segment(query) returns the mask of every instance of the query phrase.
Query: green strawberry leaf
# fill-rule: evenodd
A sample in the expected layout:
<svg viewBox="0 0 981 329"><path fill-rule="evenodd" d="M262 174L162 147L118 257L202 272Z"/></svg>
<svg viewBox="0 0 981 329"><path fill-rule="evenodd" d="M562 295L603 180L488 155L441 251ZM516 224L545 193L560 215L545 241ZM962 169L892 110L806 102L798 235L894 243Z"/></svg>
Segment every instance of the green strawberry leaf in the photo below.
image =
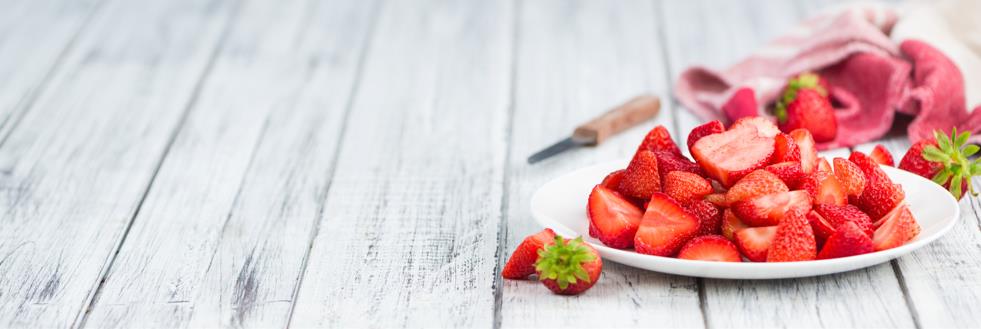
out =
<svg viewBox="0 0 981 329"><path fill-rule="evenodd" d="M566 289L569 285L575 284L579 281L591 282L589 276L582 265L593 261L597 258L585 244L581 237L571 240L566 241L563 237L556 235L554 243L547 245L538 252L539 257L535 265L536 271L538 271L540 280L550 279L555 280L560 289Z"/></svg>

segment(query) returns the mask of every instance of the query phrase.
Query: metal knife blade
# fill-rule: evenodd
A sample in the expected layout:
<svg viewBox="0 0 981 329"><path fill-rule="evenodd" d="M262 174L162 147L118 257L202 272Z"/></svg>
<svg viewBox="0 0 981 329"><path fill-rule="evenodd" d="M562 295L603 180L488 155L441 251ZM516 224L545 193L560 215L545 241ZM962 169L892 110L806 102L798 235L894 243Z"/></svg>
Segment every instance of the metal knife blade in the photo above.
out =
<svg viewBox="0 0 981 329"><path fill-rule="evenodd" d="M527 160L528 164L533 164L557 154L573 148L588 145L588 142L584 141L578 141L570 136L530 156Z"/></svg>

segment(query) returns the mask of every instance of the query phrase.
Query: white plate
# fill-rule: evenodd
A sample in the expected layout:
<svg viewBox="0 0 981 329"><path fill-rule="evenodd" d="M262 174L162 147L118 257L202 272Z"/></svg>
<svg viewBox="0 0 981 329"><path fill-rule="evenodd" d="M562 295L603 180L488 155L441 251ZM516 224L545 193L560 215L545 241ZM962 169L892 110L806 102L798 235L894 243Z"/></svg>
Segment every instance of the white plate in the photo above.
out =
<svg viewBox="0 0 981 329"><path fill-rule="evenodd" d="M538 189L534 194L531 201L532 214L540 224L564 236L581 236L599 251L604 260L616 262L635 267L659 272L698 277L732 279L771 279L815 276L843 272L879 264L911 252L937 239L951 229L959 217L959 205L946 190L926 179L906 171L884 166L884 170L894 182L902 185L911 211L921 227L921 232L915 240L897 248L856 256L826 260L778 263L739 263L684 260L640 254L633 251L610 248L588 235L588 220L585 209L589 193L608 173L625 167L630 159L623 159L581 169L550 181Z"/></svg>

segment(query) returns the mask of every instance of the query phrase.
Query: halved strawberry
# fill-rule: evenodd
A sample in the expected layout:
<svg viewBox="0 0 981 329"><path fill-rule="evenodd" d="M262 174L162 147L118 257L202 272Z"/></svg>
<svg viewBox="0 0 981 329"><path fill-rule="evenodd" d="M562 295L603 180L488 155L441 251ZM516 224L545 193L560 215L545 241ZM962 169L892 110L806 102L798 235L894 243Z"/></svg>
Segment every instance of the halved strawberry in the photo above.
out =
<svg viewBox="0 0 981 329"><path fill-rule="evenodd" d="M691 152L693 157L709 176L717 180L726 187L730 186L747 174L770 164L774 151L774 140L772 135L768 136L765 128L757 127L762 124L748 118L744 118L738 122L726 132L709 135L701 138L693 145Z"/></svg>
<svg viewBox="0 0 981 329"><path fill-rule="evenodd" d="M801 170L804 174L808 174L815 170L817 163L817 152L814 139L808 130L804 129L796 129L788 134L794 139L795 143L799 149L800 154Z"/></svg>
<svg viewBox="0 0 981 329"><path fill-rule="evenodd" d="M803 175L801 171L801 166L799 161L788 161L784 162L776 163L766 167L765 170L775 174L780 180L784 182L787 187L792 189L798 186Z"/></svg>
<svg viewBox="0 0 981 329"><path fill-rule="evenodd" d="M591 234L609 247L620 249L626 249L632 247L633 239L644 213L628 200L622 197L616 192L600 185L593 188L588 200L587 209Z"/></svg>
<svg viewBox="0 0 981 329"><path fill-rule="evenodd" d="M699 227L699 222L697 218L686 211L674 200L665 194L657 192L653 194L635 237L634 242L635 249L638 253L669 257L676 255L681 246L696 235Z"/></svg>
<svg viewBox="0 0 981 329"><path fill-rule="evenodd" d="M842 225L847 222L853 222L869 236L873 235L873 223L870 217L854 205L848 204L842 206L827 204L816 204L813 209L829 222L835 231Z"/></svg>
<svg viewBox="0 0 981 329"><path fill-rule="evenodd" d="M605 177L600 184L602 186L615 191L619 188L619 185L622 180L624 174L626 170L625 169L621 169L612 172Z"/></svg>
<svg viewBox="0 0 981 329"><path fill-rule="evenodd" d="M742 260L739 252L734 244L722 236L716 235L707 235L698 237L693 239L683 246L678 255L679 259L711 261L728 262L741 262Z"/></svg>
<svg viewBox="0 0 981 329"><path fill-rule="evenodd" d="M660 178L658 170L658 164L656 156L652 151L645 150L641 150L636 153L626 169L619 185L618 191L630 197L644 199L648 199L652 193L660 191Z"/></svg>
<svg viewBox="0 0 981 329"><path fill-rule="evenodd" d="M663 185L666 174L675 171L680 171L693 173L700 176L705 176L704 171L694 162L683 155L669 151L662 151L653 151L658 161L658 169L662 179L662 185Z"/></svg>
<svg viewBox="0 0 981 329"><path fill-rule="evenodd" d="M816 170L802 179L799 188L808 192L814 199L814 204L828 204L843 205L848 203L848 198L843 187L841 186L833 172L822 170Z"/></svg>
<svg viewBox="0 0 981 329"><path fill-rule="evenodd" d="M751 261L756 262L763 262L767 261L767 256L775 237L778 229L777 225L764 227L747 228L740 230L735 233L735 242L741 254Z"/></svg>
<svg viewBox="0 0 981 329"><path fill-rule="evenodd" d="M744 223L729 209L725 209L723 212L723 219L721 231L723 236L731 240L735 240L734 239L735 232L750 227Z"/></svg>
<svg viewBox="0 0 981 329"><path fill-rule="evenodd" d="M538 251L542 249L545 245L552 242L556 236L553 230L547 228L543 230L527 237L521 242L509 258L502 271L502 276L507 279L524 279L535 273L535 263L538 258Z"/></svg>
<svg viewBox="0 0 981 329"><path fill-rule="evenodd" d="M875 162L882 165L890 166L894 166L894 162L892 154L881 144L876 144L872 151L870 152L869 157Z"/></svg>
<svg viewBox="0 0 981 329"><path fill-rule="evenodd" d="M856 151L850 155L849 160L854 163L864 173L866 180L866 185L861 195L854 197L851 201L874 220L877 220L896 207L905 197L901 187L891 181L879 165L864 154Z"/></svg>
<svg viewBox="0 0 981 329"><path fill-rule="evenodd" d="M707 201L720 208L726 208L730 205L726 201L725 193L713 193L706 195L703 199Z"/></svg>
<svg viewBox="0 0 981 329"><path fill-rule="evenodd" d="M662 125L658 125L648 132L641 144L639 146L637 152L642 150L657 151L669 151L680 155L681 151L673 141L668 130Z"/></svg>
<svg viewBox="0 0 981 329"><path fill-rule="evenodd" d="M590 288L598 281L602 271L602 261L599 254L595 249L584 242L581 237L571 240L556 236L553 243L549 244L538 252L539 257L535 264L535 269L541 282L554 293L562 295L575 295L581 293Z"/></svg>
<svg viewBox="0 0 981 329"><path fill-rule="evenodd" d="M709 181L696 174L683 171L672 171L664 175L664 179L663 192L683 204L691 202L694 200L700 200L705 196L713 192L711 184Z"/></svg>
<svg viewBox="0 0 981 329"><path fill-rule="evenodd" d="M818 160L816 170L820 171L824 171L830 173L834 172L831 166L831 165L825 157L819 157Z"/></svg>
<svg viewBox="0 0 981 329"><path fill-rule="evenodd" d="M725 127L721 122L717 120L713 120L697 127L691 130L688 136L687 143L688 149L691 150L692 146L701 138L712 134L721 133L725 131Z"/></svg>
<svg viewBox="0 0 981 329"><path fill-rule="evenodd" d="M813 210L807 213L806 218L811 225L818 245L822 245L826 240L829 237L835 233L835 226L817 212Z"/></svg>
<svg viewBox="0 0 981 329"><path fill-rule="evenodd" d="M907 205L904 203L896 207L875 224L876 228L872 237L874 249L878 251L894 248L902 245L915 238L920 233L920 227L914 218Z"/></svg>
<svg viewBox="0 0 981 329"><path fill-rule="evenodd" d="M780 192L785 192L789 190L787 186L777 175L765 170L756 170L740 180L726 192L726 202L731 205L737 202L752 198L757 196Z"/></svg>
<svg viewBox="0 0 981 329"><path fill-rule="evenodd" d="M800 162L800 157L801 155L800 150L796 144L795 140L789 135L784 133L781 133L775 136L775 149L774 162L784 162L789 161Z"/></svg>
<svg viewBox="0 0 981 329"><path fill-rule="evenodd" d="M755 197L750 199L734 203L731 208L734 214L738 216L744 223L754 227L778 225L788 213L795 212L800 212L805 213L811 209L812 203L811 197L804 191L797 191L779 192Z"/></svg>
<svg viewBox="0 0 981 329"><path fill-rule="evenodd" d="M719 234L721 229L722 213L717 207L705 200L696 200L684 205L684 209L689 213L697 218L699 222L699 227L696 236Z"/></svg>
<svg viewBox="0 0 981 329"><path fill-rule="evenodd" d="M865 233L853 222L847 222L838 228L836 232L827 239L819 254L817 255L817 259L827 259L845 257L869 253L874 251L873 240Z"/></svg>
<svg viewBox="0 0 981 329"><path fill-rule="evenodd" d="M838 180L847 195L854 197L860 195L864 189L866 182L865 177L861 170L855 164L848 160L843 158L834 158L834 175Z"/></svg>
<svg viewBox="0 0 981 329"><path fill-rule="evenodd" d="M776 234L767 256L767 262L779 262L806 261L815 259L816 255L816 241L811 226L805 217L805 211L794 211L789 213L783 218L778 226Z"/></svg>
<svg viewBox="0 0 981 329"><path fill-rule="evenodd" d="M765 137L772 138L781 133L777 126L769 119L759 116L753 116L739 119L734 122L730 128L730 130L747 128L751 128L756 130L758 135Z"/></svg>

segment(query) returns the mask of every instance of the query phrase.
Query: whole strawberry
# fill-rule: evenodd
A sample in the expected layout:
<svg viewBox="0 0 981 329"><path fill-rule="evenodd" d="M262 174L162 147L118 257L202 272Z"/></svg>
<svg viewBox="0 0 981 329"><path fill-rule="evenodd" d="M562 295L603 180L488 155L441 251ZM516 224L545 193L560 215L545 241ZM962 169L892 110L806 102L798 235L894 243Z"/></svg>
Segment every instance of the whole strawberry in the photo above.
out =
<svg viewBox="0 0 981 329"><path fill-rule="evenodd" d="M540 281L556 294L567 295L574 295L584 292L593 286L599 278L602 270L602 261L597 251L583 242L581 237L572 240L568 240L556 235L554 243L547 245L537 252L539 256L535 266Z"/></svg>
<svg viewBox="0 0 981 329"><path fill-rule="evenodd" d="M932 180L936 183L946 187L957 200L961 198L965 189L969 190L972 195L976 195L973 185L969 183L972 177L981 174L981 159L970 160L969 157L977 153L981 148L977 145L966 143L970 136L969 131L958 134L956 128L953 128L951 137L938 130L934 132L934 140L922 140L914 144L903 157L899 164L899 168Z"/></svg>
<svg viewBox="0 0 981 329"><path fill-rule="evenodd" d="M785 132L803 128L809 130L816 142L825 142L833 140L837 133L837 124L834 114L834 110L828 99L827 87L818 75L811 73L804 73L790 80L783 94L782 98L778 100L774 111L779 128Z"/></svg>

